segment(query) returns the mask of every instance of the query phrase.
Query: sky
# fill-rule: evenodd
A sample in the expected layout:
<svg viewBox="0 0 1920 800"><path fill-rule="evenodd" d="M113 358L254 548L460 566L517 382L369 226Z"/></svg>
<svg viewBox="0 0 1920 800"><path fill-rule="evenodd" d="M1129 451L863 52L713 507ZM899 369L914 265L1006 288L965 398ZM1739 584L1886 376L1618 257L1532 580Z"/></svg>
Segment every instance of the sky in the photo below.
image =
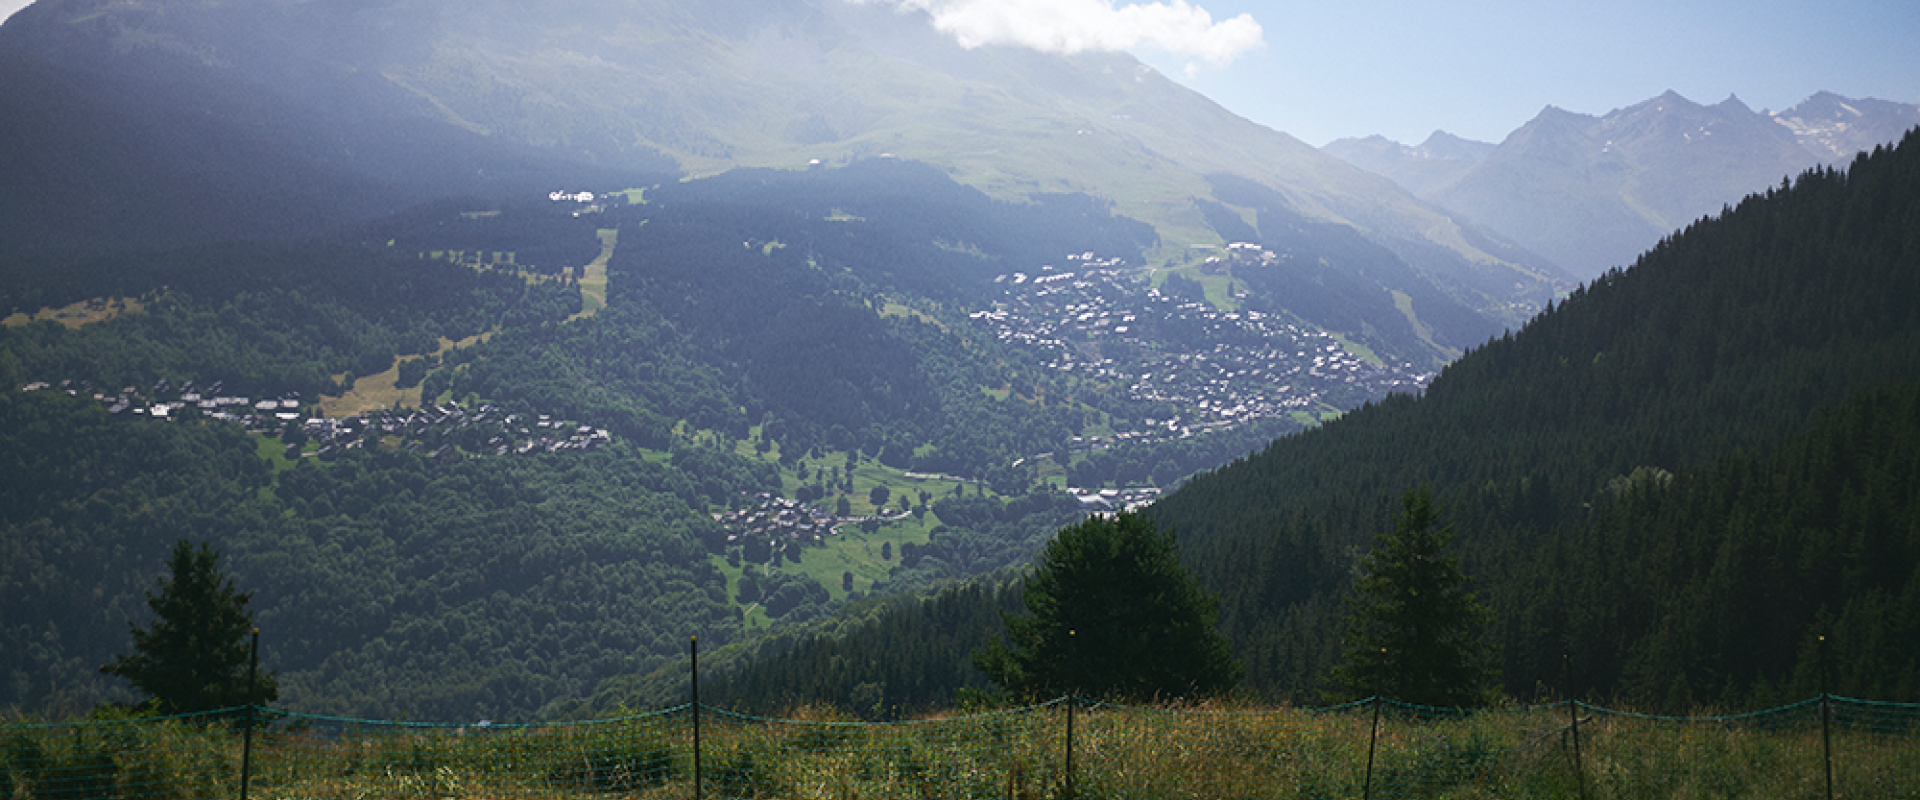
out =
<svg viewBox="0 0 1920 800"><path fill-rule="evenodd" d="M1755 111L1786 109L1818 91L1920 104L1920 3L1913 0L1799 0L1626 0L1608 3L1536 0L1448 3L1429 0L1202 0L853 0L906 6L930 13L936 25L964 44L1013 43L1060 52L1082 49L1123 49L1236 113L1319 146L1338 138L1378 135L1417 145L1435 130L1496 143L1549 106L1599 116L1673 90L1696 103L1713 104L1735 95Z"/></svg>
<svg viewBox="0 0 1920 800"><path fill-rule="evenodd" d="M850 0L919 9L962 44L1017 44L1050 51L1124 50L1240 115L1320 147L1333 139L1377 135L1415 145L1437 129L1478 141L1497 142L1550 105L1578 113L1600 115L1673 91L1704 105L1736 96L1755 110L1782 110L1823 89L1848 97L1920 103L1920 3L1913 0L1627 0L1605 3L1558 0L1496 0L1458 4L1424 0L1144 0ZM0 0L0 17L27 5L26 0Z"/></svg>

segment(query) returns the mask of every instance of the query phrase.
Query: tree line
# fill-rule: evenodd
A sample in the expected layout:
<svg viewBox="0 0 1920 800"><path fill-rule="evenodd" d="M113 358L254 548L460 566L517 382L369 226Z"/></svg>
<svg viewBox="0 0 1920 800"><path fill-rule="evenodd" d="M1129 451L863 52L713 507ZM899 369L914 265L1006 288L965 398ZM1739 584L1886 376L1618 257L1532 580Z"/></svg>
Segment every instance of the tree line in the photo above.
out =
<svg viewBox="0 0 1920 800"><path fill-rule="evenodd" d="M1153 509L1154 518L1181 531L1183 549L1209 586L1237 587L1223 598L1222 623L1248 660L1249 683L1274 698L1312 698L1338 657L1335 600L1347 589L1356 553L1389 524L1394 493L1427 482L1459 534L1464 564L1495 611L1503 688L1518 698L1557 685L1566 653L1580 663L1584 691L1670 709L1693 703L1750 703L1813 690L1807 650L1817 634L1834 632L1847 607L1904 596L1914 577L1910 497L1920 476L1897 468L1877 472L1796 464L1796 451L1826 452L1836 465L1879 452L1830 426L1920 382L1920 277L1913 221L1920 206L1920 147L1911 135L1903 144L1864 155L1845 172L1821 168L1677 233L1637 261L1578 290L1518 331L1488 343L1448 367L1421 397L1395 397L1352 412L1333 424L1282 440L1242 463L1196 479ZM1888 615L1850 639L1858 657L1893 667L1875 686L1894 687L1913 671L1900 616ZM1841 497L1858 497L1873 512L1870 537L1839 510ZM1865 570L1864 552L1832 546L1866 536L1885 560ZM1761 506L1782 516L1765 524L1769 555L1753 561ZM1772 486L1778 494L1763 504L1749 480ZM1717 502L1745 491L1745 504ZM1907 425L1886 417L1891 434Z"/></svg>
<svg viewBox="0 0 1920 800"><path fill-rule="evenodd" d="M381 373L392 367L396 357L432 353L442 338L460 340L502 325L528 325L554 321L578 310L578 291L569 299L555 286L528 286L519 277L330 242L231 244L99 259L27 277L6 287L5 305L25 312L98 298L134 300L143 306L137 312L71 329L49 320L0 331L0 357L9 389L31 380L84 382L101 391L150 386L162 379L208 386L219 382L231 393L258 395L297 392L308 399L344 391L341 378Z"/></svg>
<svg viewBox="0 0 1920 800"><path fill-rule="evenodd" d="M237 585L252 591L265 662L279 669L280 700L302 709L358 716L522 719L562 715L605 679L678 659L692 634L720 644L739 634L738 614L708 548L722 533L705 511L711 494L763 491L762 474L695 476L617 445L599 452L437 462L406 451L347 451L332 459L268 460L237 426L207 422L147 423L111 417L95 403L48 391L0 394L0 537L9 555L0 566L0 600L9 611L0 641L0 707L77 714L101 702L130 700L125 689L95 671L126 646L126 625L150 620L140 601L176 541L208 542L221 553Z"/></svg>
<svg viewBox="0 0 1920 800"><path fill-rule="evenodd" d="M1862 156L1845 171L1820 168L1679 232L1636 262L1573 292L1521 330L1496 338L1450 365L1421 397L1392 396L1189 482L1146 512L1160 526L1176 531L1182 558L1220 598L1219 623L1245 667L1244 692L1308 705L1368 693L1367 658L1352 650L1347 621L1371 552L1399 527L1409 487L1429 486L1430 525L1453 530L1463 583L1489 611L1482 627L1495 692L1526 702L1574 693L1658 711L1765 705L1830 692L1909 701L1920 688L1914 608L1920 608L1920 449L1920 270L1920 143L1914 136ZM906 645L900 632L933 629L925 608L902 606L889 618L763 660L769 684L819 652L843 652L849 666ZM950 647L996 635L1001 626L983 590L972 613L940 612L983 627L952 630L937 640ZM840 698L873 675L848 667L839 686L819 686L817 698ZM1830 644L1830 679L1820 676L1819 638ZM952 688L979 686L984 677L970 672Z"/></svg>

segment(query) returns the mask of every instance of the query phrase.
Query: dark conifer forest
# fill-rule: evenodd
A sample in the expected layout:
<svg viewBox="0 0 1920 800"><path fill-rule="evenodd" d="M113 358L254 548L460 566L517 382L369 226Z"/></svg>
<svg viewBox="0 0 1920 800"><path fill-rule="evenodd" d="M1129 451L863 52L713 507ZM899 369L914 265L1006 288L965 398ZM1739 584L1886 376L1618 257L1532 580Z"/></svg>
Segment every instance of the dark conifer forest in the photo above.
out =
<svg viewBox="0 0 1920 800"><path fill-rule="evenodd" d="M1356 555L1391 524L1392 498L1409 486L1431 485L1444 520L1458 531L1463 565L1497 618L1488 634L1504 653L1503 684L1517 698L1560 689L1563 653L1573 656L1581 692L1672 709L1699 703L1746 704L1814 693L1813 641L1824 633L1834 641L1836 691L1874 697L1912 697L1920 659L1910 619L1920 597L1920 480L1911 451L1920 365L1920 144L1911 133L1901 145L1864 155L1845 171L1818 169L1674 234L1632 265L1583 287L1517 332L1486 344L1448 367L1421 396L1388 398L1194 481L1153 508L1152 516L1179 531L1185 555L1210 586L1226 587L1222 621L1248 661L1249 682L1275 697L1308 699L1338 651L1335 622Z"/></svg>
<svg viewBox="0 0 1920 800"><path fill-rule="evenodd" d="M283 674L282 702L313 710L376 716L528 718L575 713L606 682L675 664L694 634L716 648L746 636L743 611L756 605L788 627L831 612L827 588L770 558L749 602L727 591L746 567L714 514L768 494L826 495L824 468L789 488L799 460L845 456L842 502L857 464L895 476L913 468L964 475L917 501L933 532L885 559L894 570L859 593L927 589L1026 561L1055 529L1079 519L1080 505L1016 465L1026 455L1061 449L1105 411L1139 414L1117 393L1078 388L963 322L999 270L1092 243L1136 252L1153 233L1086 197L1060 197L1027 209L994 202L922 165L879 162L829 173L747 173L659 188L648 203L575 216L564 206L503 207L481 200L447 201L308 241L216 244L59 263L8 261L0 297L12 311L81 307L97 321L42 319L0 329L0 534L3 542L0 706L58 715L129 697L96 669L124 648L128 622L143 622L141 599L175 541L212 542L243 589L255 591L267 660ZM324 447L299 423L238 426L239 407L201 408L180 396L265 398L309 418L320 403L393 368L433 409L371 409L331 428ZM1175 477L1255 447L1253 431L1114 449L1108 468ZM587 317L577 269L599 253L601 230L625 233L607 274L607 306ZM515 450L548 430L549 417L607 433L592 451ZM159 398L172 402L171 416L145 415ZM1033 400L982 391L1014 385Z"/></svg>
<svg viewBox="0 0 1920 800"><path fill-rule="evenodd" d="M1442 523L1455 529L1463 568L1494 618L1483 634L1499 654L1500 690L1521 702L1563 696L1569 661L1577 694L1666 711L1767 704L1819 693L1817 638L1829 638L1834 693L1911 701L1920 691L1920 329L1920 135L1862 156L1845 170L1816 169L1675 234L1634 263L1577 290L1524 327L1488 342L1447 367L1423 395L1390 397L1188 482L1147 512L1177 534L1184 559L1221 598L1221 625L1246 665L1245 689L1269 700L1318 703L1341 653L1341 616L1360 558L1393 523L1398 498L1411 487L1430 486ZM934 619L965 618L946 603L896 609L889 616L757 662L727 678L727 697L798 700L844 697L852 686L885 680L857 665L994 636L1001 595L975 590L987 630L955 630L934 646L924 641ZM895 695L904 706L936 702L941 693L918 686ZM837 679L800 680L823 658Z"/></svg>
<svg viewBox="0 0 1920 800"><path fill-rule="evenodd" d="M1 706L74 714L126 694L100 677L176 541L211 542L255 607L284 703L310 711L413 718L549 719L681 701L688 638L713 648L710 699L747 709L827 701L876 718L950 707L986 681L967 661L1021 605L1017 580L1051 535L1107 501L1056 491L1069 478L1096 487L1187 479L1144 513L1175 538L1245 669L1239 690L1262 699L1319 703L1342 650L1340 623L1357 569L1408 490L1425 486L1482 603L1501 694L1523 701L1561 694L1569 655L1578 693L1667 710L1768 703L1818 692L1816 637L1831 641L1833 691L1864 698L1914 699L1920 675L1920 144L1912 135L1840 169L1813 170L1673 235L1633 264L1573 291L1523 327L1473 347L1418 393L1387 396L1306 431L1295 417L1118 443L1117 430L1168 430L1190 407L1129 395L1119 377L1054 367L967 316L998 302L997 277L1094 248L1137 260L1154 235L1091 197L1059 194L1020 207L991 200L921 165L886 160L800 174L747 171L648 189L645 201L572 213L452 202L302 242L210 245L63 264L11 263L3 286L13 310L94 302L105 319L74 327L46 320L0 329ZM426 434L368 414L351 447L317 452L294 425L252 434L186 408L169 422L108 413L115 395L188 382L310 406L398 363L401 383L421 387L442 427ZM781 493L928 520L923 537L883 551L886 574L856 591L837 567L830 587L777 568L801 549L744 548L718 516ZM1390 267L1397 255L1272 214L1258 233L1269 252ZM608 433L592 450L518 452L475 421L491 413L502 438L549 416ZM920 497L852 489L854 471L966 475ZM615 230L603 306L589 316L576 269ZM1167 303L1196 302L1209 289L1182 276L1154 290ZM1279 273L1245 282L1249 310L1285 292ZM1061 350L1102 356L1134 350L1077 333ZM1326 315L1400 313L1334 293ZM1373 341L1414 357L1413 332L1394 329ZM761 600L777 623L755 634L743 622Z"/></svg>

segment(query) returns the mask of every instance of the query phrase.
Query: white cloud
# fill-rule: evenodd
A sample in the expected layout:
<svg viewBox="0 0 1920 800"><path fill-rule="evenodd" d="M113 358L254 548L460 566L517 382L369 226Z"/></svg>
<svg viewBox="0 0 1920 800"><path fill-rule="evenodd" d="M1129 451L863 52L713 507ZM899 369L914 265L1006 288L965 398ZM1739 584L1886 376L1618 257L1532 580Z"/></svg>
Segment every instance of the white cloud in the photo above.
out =
<svg viewBox="0 0 1920 800"><path fill-rule="evenodd" d="M32 2L32 0L0 0L0 21L3 21L16 12L24 8Z"/></svg>
<svg viewBox="0 0 1920 800"><path fill-rule="evenodd" d="M960 45L970 48L991 44L1014 44L1052 53L1069 54L1087 51L1129 51L1147 49L1184 57L1198 58L1221 67L1247 52L1263 46L1263 28L1247 13L1216 23L1205 9L1181 0L1115 6L1114 0L853 0L857 2L875 2L927 13L937 29L954 37Z"/></svg>

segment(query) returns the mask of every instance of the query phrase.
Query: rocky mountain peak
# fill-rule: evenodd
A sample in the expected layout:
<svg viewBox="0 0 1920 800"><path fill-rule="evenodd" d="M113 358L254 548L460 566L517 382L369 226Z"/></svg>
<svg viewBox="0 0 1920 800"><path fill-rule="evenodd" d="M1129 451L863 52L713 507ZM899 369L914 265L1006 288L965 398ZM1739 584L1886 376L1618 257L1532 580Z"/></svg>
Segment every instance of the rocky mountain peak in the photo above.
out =
<svg viewBox="0 0 1920 800"><path fill-rule="evenodd" d="M1790 108L1770 114L1770 120L1791 133L1800 145L1822 161L1830 163L1849 160L1857 153L1897 139L1902 133L1920 124L1920 105L1896 103L1874 99L1853 99L1822 90Z"/></svg>

